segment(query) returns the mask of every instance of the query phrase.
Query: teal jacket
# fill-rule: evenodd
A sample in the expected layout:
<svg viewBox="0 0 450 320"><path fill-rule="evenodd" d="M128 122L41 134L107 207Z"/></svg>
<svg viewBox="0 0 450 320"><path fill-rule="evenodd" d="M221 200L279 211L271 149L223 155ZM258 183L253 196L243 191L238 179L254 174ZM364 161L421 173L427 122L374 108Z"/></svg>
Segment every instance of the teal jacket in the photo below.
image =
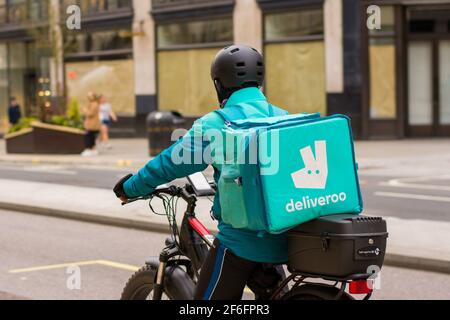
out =
<svg viewBox="0 0 450 320"><path fill-rule="evenodd" d="M214 168L214 177L216 184L220 176L221 164L215 161L214 156L210 159L203 157L210 141L208 134L209 129L221 130L225 124L223 118L215 112L211 112L196 121L191 129L179 140L150 161L124 184L124 191L129 198L149 194L158 186L169 182L177 178L185 177L193 173L203 171L211 164ZM213 213L218 222L218 238L224 246L239 257L252 261L270 263L282 263L287 261L287 249L286 238L284 234L269 234L234 228L221 220L221 216L219 199L220 195L220 190L214 198ZM253 87L239 90L232 94L223 108L238 108L245 118L260 118L269 116L269 104L266 98L259 89ZM173 155L183 155L183 159L189 159L192 161L175 161ZM200 136L204 139L194 139Z"/></svg>

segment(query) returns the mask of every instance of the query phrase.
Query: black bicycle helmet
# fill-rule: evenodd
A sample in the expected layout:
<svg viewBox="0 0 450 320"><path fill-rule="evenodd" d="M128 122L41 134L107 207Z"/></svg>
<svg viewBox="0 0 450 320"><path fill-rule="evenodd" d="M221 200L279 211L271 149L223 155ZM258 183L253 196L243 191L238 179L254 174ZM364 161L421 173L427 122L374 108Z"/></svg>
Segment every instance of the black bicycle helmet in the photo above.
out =
<svg viewBox="0 0 450 320"><path fill-rule="evenodd" d="M219 51L212 63L211 70L211 76L217 92L219 101L221 103L226 99L228 99L233 92L246 87L261 87L264 80L264 64L262 55L255 49L244 45L231 45Z"/></svg>

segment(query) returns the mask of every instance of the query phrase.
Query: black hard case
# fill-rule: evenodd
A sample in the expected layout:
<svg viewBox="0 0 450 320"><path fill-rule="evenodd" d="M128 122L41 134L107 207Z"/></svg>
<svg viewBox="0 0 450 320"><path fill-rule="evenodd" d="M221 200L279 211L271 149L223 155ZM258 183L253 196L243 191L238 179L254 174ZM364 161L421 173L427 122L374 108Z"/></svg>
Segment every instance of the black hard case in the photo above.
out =
<svg viewBox="0 0 450 320"><path fill-rule="evenodd" d="M387 237L386 221L379 217L372 217L349 214L341 214L321 217L315 220L302 224L287 232L289 261L289 269L294 272L333 277L346 278L358 274L372 273L382 266L385 254Z"/></svg>

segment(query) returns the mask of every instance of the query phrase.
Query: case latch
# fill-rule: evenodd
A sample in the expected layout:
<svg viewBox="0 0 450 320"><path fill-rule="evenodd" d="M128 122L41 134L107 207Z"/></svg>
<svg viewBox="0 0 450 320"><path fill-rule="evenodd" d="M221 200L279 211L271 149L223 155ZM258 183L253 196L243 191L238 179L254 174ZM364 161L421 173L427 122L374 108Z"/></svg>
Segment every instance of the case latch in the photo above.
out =
<svg viewBox="0 0 450 320"><path fill-rule="evenodd" d="M328 233L324 232L326 233L322 233L321 237L322 245L322 249L323 251L327 251L329 247L330 236L329 238Z"/></svg>

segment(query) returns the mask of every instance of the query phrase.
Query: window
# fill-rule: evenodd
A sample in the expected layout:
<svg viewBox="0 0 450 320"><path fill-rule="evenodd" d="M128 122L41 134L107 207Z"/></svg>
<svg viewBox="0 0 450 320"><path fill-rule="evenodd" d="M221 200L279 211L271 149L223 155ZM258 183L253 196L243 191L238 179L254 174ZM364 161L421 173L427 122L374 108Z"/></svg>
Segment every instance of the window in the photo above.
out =
<svg viewBox="0 0 450 320"><path fill-rule="evenodd" d="M324 30L323 16L322 9L318 8L319 9L313 9L290 12L276 13L267 14L265 18L265 41L272 41L283 40L293 38L299 38L307 36L323 36Z"/></svg>
<svg viewBox="0 0 450 320"><path fill-rule="evenodd" d="M298 10L265 14L265 49L266 77L264 88L269 100L276 105L280 105L291 113L305 112L309 113L318 112L326 114L325 67L325 46L323 38L324 29L323 22L323 13L321 8L307 8Z"/></svg>
<svg viewBox="0 0 450 320"><path fill-rule="evenodd" d="M131 8L132 4L132 0L62 0L62 6L61 10L65 13L66 8L71 5L76 5L80 6L82 13L87 15L91 14L95 14L104 12L115 11L128 8Z"/></svg>
<svg viewBox="0 0 450 320"><path fill-rule="evenodd" d="M395 56L395 11L393 6L381 6L381 29L369 30L369 57L370 101L370 119L395 119L396 115L396 76L395 65L396 61Z"/></svg>
<svg viewBox="0 0 450 320"><path fill-rule="evenodd" d="M7 13L6 0L0 0L0 24L8 22L7 21Z"/></svg>
<svg viewBox="0 0 450 320"><path fill-rule="evenodd" d="M227 18L222 19L195 21L161 24L157 26L158 45L158 49L162 49L200 45L215 45L220 46L223 44L231 43L233 40L233 30L232 19Z"/></svg>
<svg viewBox="0 0 450 320"><path fill-rule="evenodd" d="M104 51L126 49L132 49L132 39L129 34L131 30L125 29L118 29L120 30L98 31L90 33L82 32L69 33L65 40L65 53L68 54L85 53L95 51Z"/></svg>
<svg viewBox="0 0 450 320"><path fill-rule="evenodd" d="M8 23L22 23L28 21L40 21L48 17L48 0L28 0L9 0L7 5L7 9L3 11ZM0 8L0 16L2 15ZM0 7L2 3L0 0Z"/></svg>
<svg viewBox="0 0 450 320"><path fill-rule="evenodd" d="M2 131L2 127L5 122L6 124L6 112L8 104L8 81L7 77L8 71L7 72L8 67L7 58L7 45L3 43L0 43L0 131Z"/></svg>

